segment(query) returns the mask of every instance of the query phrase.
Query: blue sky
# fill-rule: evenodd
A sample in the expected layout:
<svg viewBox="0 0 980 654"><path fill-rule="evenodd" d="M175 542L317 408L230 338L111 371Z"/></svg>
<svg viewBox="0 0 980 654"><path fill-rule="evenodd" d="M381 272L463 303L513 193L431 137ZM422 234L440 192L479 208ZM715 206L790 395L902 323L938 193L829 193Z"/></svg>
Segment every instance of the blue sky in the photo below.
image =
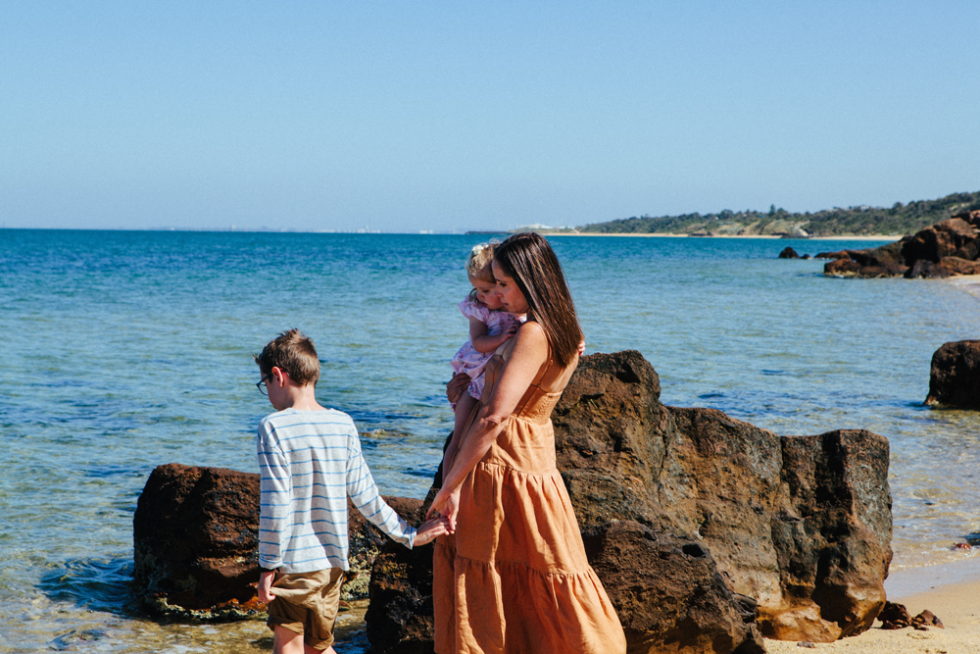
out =
<svg viewBox="0 0 980 654"><path fill-rule="evenodd" d="M0 2L0 227L143 228L443 231L510 228L534 223L572 226L633 216L783 207L794 212L864 204L878 206L980 189L980 1L863 2L355 2Z"/></svg>

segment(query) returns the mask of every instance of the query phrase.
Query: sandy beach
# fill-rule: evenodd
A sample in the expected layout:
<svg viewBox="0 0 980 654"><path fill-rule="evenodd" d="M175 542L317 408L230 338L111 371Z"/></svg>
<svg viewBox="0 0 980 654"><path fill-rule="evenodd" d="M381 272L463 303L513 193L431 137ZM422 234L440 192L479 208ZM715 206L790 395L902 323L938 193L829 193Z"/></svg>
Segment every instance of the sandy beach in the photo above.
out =
<svg viewBox="0 0 980 654"><path fill-rule="evenodd" d="M946 281L951 284L958 287L980 299L980 275L966 275L948 278Z"/></svg>
<svg viewBox="0 0 980 654"><path fill-rule="evenodd" d="M912 617L928 609L942 621L944 629L930 627L926 632L910 628L891 630L881 629L881 623L876 621L875 626L859 636L847 638L831 643L814 643L813 648L830 654L839 652L850 654L898 654L902 653L943 654L980 653L980 551L965 551L961 560L940 565L893 570L884 584L889 601L904 605ZM768 651L774 654L801 653L810 648L793 641L767 640L765 644Z"/></svg>

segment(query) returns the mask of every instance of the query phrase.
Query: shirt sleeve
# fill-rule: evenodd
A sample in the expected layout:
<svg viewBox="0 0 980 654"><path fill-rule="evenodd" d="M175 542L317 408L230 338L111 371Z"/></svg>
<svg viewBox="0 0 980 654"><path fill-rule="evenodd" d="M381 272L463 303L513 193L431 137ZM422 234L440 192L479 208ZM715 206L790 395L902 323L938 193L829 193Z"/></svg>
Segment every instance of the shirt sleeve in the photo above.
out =
<svg viewBox="0 0 980 654"><path fill-rule="evenodd" d="M416 530L397 514L381 497L366 462L364 461L356 428L349 438L349 450L347 466L347 490L353 504L366 519L393 539L409 548L413 546Z"/></svg>
<svg viewBox="0 0 980 654"><path fill-rule="evenodd" d="M465 317L470 318L475 318L481 322L487 323L490 317L490 310L483 306L467 298L458 304L458 308Z"/></svg>
<svg viewBox="0 0 980 654"><path fill-rule="evenodd" d="M288 462L281 448L273 426L267 420L259 424L257 439L257 452L260 471L260 509L259 532L259 567L267 569L274 569L282 566L282 548L291 513L290 509L291 481Z"/></svg>

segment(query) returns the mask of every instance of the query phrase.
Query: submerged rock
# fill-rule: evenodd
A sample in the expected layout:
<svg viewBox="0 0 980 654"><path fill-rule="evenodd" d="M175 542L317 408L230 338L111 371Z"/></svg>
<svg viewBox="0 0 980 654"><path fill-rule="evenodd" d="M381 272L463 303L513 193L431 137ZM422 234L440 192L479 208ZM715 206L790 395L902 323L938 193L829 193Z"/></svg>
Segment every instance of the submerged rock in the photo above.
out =
<svg viewBox="0 0 980 654"><path fill-rule="evenodd" d="M885 600L883 584L891 558L891 523L887 440L867 431L843 430L815 436L782 437L711 409L681 409L661 405L659 378L651 365L636 351L584 356L553 414L558 464L586 541L589 558L611 598L626 629L631 652L671 651L728 653L761 651L759 632L773 638L827 642L869 629ZM402 583L418 590L412 606L425 607L425 582L431 594L431 570L409 560L409 555L389 547L393 559L376 560L372 578L372 608L368 618L368 635L376 652L431 652L431 645L416 622L409 636L401 625L408 614L401 603L389 610L374 596L374 588ZM383 649L381 637L403 648Z"/></svg>
<svg viewBox="0 0 980 654"><path fill-rule="evenodd" d="M931 364L929 394L925 401L927 405L965 409L980 410L980 340L969 340L965 341L944 343L933 355Z"/></svg>

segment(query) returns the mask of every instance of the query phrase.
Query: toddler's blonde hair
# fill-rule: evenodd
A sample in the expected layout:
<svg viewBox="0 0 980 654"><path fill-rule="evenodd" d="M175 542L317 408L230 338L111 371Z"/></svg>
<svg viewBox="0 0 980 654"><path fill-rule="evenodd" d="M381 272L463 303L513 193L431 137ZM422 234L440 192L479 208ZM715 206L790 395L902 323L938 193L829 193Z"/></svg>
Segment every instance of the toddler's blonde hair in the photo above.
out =
<svg viewBox="0 0 980 654"><path fill-rule="evenodd" d="M474 246L468 256L465 268L468 275L482 281L493 283L494 279L490 265L493 259L493 255L495 248L498 244L496 240Z"/></svg>

